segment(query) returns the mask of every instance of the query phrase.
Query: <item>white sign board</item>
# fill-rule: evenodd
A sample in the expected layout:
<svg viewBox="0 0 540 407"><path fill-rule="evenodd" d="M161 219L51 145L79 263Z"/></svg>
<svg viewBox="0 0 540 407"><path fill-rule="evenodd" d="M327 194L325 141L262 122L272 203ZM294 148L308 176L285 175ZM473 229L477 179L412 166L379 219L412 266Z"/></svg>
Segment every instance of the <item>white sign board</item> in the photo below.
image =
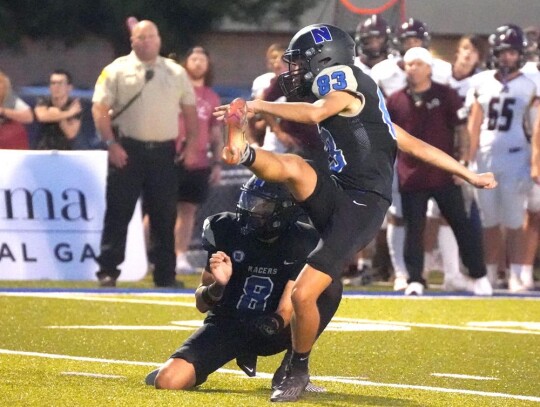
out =
<svg viewBox="0 0 540 407"><path fill-rule="evenodd" d="M44 151L0 150L0 280L28 280L32 279L67 280L96 280L95 274L99 267L95 260L100 251L100 242L106 205L105 198L107 166L107 153L103 151L72 151L66 152ZM125 262L120 266L121 272L119 280L140 280L147 272L147 263L140 207L139 203L129 226Z"/></svg>

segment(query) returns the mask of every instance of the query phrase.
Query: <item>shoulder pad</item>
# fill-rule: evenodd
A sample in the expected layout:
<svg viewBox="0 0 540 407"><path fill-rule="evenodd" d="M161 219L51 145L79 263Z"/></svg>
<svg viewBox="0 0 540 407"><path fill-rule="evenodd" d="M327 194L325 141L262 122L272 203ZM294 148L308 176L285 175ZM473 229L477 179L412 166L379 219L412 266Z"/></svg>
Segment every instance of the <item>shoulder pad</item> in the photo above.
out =
<svg viewBox="0 0 540 407"><path fill-rule="evenodd" d="M351 66L345 65L336 65L322 70L316 77L312 86L312 92L319 99L334 91L347 91L355 93L358 93L358 82ZM356 66L355 68L359 70Z"/></svg>

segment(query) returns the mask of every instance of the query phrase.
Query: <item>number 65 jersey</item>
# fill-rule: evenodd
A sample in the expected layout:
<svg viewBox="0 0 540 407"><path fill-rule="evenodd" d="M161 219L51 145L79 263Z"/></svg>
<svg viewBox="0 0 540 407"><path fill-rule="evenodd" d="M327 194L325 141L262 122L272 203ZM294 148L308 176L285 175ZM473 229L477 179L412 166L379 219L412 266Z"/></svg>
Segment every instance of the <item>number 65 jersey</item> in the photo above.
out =
<svg viewBox="0 0 540 407"><path fill-rule="evenodd" d="M358 112L339 113L324 120L319 124L319 133L329 157L329 167L333 176L344 189L351 189L374 192L391 201L391 188L393 176L393 169L397 146L395 133L384 100L382 93L373 80L354 65L338 65L323 69L314 80L312 87L312 92L319 100L333 92L346 92L358 98L363 103Z"/></svg>
<svg viewBox="0 0 540 407"><path fill-rule="evenodd" d="M477 100L483 111L483 121L481 125L481 130L479 144L479 152L490 152L491 156L497 156L529 149L528 142L524 128L525 122L528 118L529 109L534 101L540 94L534 82L522 74L505 83L496 78L494 70L482 72L474 76L471 81L471 87L468 92L466 102L468 108Z"/></svg>

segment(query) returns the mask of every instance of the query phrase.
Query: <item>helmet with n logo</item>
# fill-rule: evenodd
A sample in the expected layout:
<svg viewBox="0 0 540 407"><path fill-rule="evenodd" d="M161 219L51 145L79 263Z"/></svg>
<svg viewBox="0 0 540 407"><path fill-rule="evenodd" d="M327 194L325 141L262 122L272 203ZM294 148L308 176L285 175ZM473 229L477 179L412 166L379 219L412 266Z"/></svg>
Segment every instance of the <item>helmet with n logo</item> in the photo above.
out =
<svg viewBox="0 0 540 407"><path fill-rule="evenodd" d="M289 65L289 70L279 76L279 83L286 96L296 96L305 97L311 95L311 84L319 72L325 68L337 65L348 65L354 63L355 51L355 42L349 34L335 26L327 24L315 24L302 28L292 39L282 59Z"/></svg>

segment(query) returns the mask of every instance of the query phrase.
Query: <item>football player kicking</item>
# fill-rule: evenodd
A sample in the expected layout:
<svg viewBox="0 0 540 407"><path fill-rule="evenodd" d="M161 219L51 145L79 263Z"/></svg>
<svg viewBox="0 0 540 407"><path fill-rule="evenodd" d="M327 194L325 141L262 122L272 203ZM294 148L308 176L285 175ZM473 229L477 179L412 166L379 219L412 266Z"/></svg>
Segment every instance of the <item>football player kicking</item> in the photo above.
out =
<svg viewBox="0 0 540 407"><path fill-rule="evenodd" d="M146 383L160 389L178 390L191 388L204 383L209 375L230 361L236 359L238 366L249 376L255 376L257 356L268 356L287 350L281 366L276 371L272 380L273 389L282 381L291 353L290 319L292 311L291 294L294 281L305 263L307 256L315 247L319 239L317 232L313 227L298 220L302 212L284 186L252 177L242 188L236 213L224 212L208 217L203 225L203 244L208 253L208 263L202 275L202 281L195 293L197 310L208 313L204 325L186 340L162 367L151 372L146 379ZM342 293L341 283L338 279L326 289L320 299L321 313L320 333L330 321L338 306ZM307 390L316 392L322 389L310 383Z"/></svg>
<svg viewBox="0 0 540 407"><path fill-rule="evenodd" d="M393 125L386 109L383 96L373 80L354 65L355 43L349 34L332 25L317 24L303 28L292 39L284 55L289 68L279 79L285 93L317 98L313 103L280 103L255 100L246 103L238 100L232 104L218 107L215 114L229 125L228 135L223 152L223 160L230 164L243 164L259 177L268 181L284 183L309 216L321 238L315 250L309 254L305 265L295 282L291 292L293 308L291 323L293 352L286 370L286 376L271 397L271 401L297 401L309 381L308 364L309 356L320 329L320 309L317 304L322 293L339 279L346 261L370 242L379 230L391 200L391 188L396 147L418 158L451 172L480 188L493 188L497 184L492 173L477 174L470 171L445 153L415 138L397 126ZM243 129L246 118L235 113L242 111L249 116L259 112L271 114L288 120L317 124L329 158L329 169L316 168L295 154L279 154L250 147L245 138Z"/></svg>

